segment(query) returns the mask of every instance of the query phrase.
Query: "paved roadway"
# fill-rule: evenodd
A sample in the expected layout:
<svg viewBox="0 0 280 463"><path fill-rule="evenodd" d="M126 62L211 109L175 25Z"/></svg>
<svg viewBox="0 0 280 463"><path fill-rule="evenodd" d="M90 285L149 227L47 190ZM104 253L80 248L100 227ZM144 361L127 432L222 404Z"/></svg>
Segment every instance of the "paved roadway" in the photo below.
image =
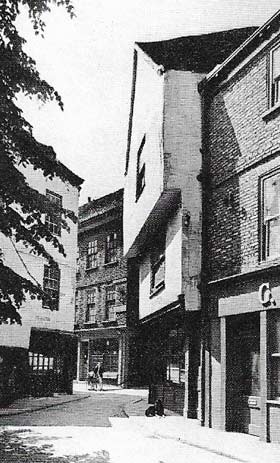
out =
<svg viewBox="0 0 280 463"><path fill-rule="evenodd" d="M129 463L233 463L233 460L201 449L190 446L176 440L160 438L155 434L145 432L145 429L138 429L133 426L133 418L126 418L123 410L125 405L138 398L119 394L93 393L90 398L30 413L0 418L0 463ZM115 417L112 421L113 425L111 428L109 417Z"/></svg>

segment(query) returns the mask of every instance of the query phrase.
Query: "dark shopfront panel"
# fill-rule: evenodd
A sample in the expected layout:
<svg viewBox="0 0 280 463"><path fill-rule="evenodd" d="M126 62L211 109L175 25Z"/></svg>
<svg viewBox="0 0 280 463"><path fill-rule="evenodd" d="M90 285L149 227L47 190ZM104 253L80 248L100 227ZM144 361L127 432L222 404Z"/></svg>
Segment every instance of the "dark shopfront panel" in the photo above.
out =
<svg viewBox="0 0 280 463"><path fill-rule="evenodd" d="M140 332L139 367L142 377L142 383L149 385L149 402L153 403L158 399L162 400L165 407L182 415L186 406L185 401L188 400L188 407L195 415L197 408L197 380L199 356L199 349L194 349L191 335L186 327L186 320L184 315L170 316L152 323L143 325ZM195 329L196 323L194 322L190 325ZM186 399L186 390L190 396ZM197 342L197 336L194 336Z"/></svg>
<svg viewBox="0 0 280 463"><path fill-rule="evenodd" d="M215 289L215 293L211 301L213 318L210 319L210 337L209 352L206 345L205 396L205 408L206 418L205 423L216 428L247 433L259 436L263 440L274 442L280 442L280 283L277 275L271 273L242 283L235 281L224 286L219 290ZM214 317L214 307L218 309L219 318ZM210 355L208 364L208 351Z"/></svg>
<svg viewBox="0 0 280 463"><path fill-rule="evenodd" d="M104 372L118 373L119 353L119 338L102 338L100 339L94 339L89 341L89 371L93 370L97 363L101 361L103 365Z"/></svg>
<svg viewBox="0 0 280 463"><path fill-rule="evenodd" d="M76 368L76 357L77 341L76 336L71 333L67 333L56 330L45 330L33 329L31 333L29 355L30 391L31 396L48 396L54 393L72 393L72 382L75 376Z"/></svg>
<svg viewBox="0 0 280 463"><path fill-rule="evenodd" d="M260 362L260 316L257 311L256 313L229 317L227 318L226 345L227 352L226 365L227 376L226 387L226 429L229 431L242 432L260 436L261 421Z"/></svg>

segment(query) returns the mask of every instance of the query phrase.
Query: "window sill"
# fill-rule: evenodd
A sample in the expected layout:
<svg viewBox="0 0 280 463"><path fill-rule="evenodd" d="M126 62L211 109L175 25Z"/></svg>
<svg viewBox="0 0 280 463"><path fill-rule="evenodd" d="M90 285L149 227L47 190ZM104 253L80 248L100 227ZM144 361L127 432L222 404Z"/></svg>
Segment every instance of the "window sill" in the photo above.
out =
<svg viewBox="0 0 280 463"><path fill-rule="evenodd" d="M87 327L96 327L98 326L97 322L92 322L88 321L90 322L84 322L83 325L85 325Z"/></svg>
<svg viewBox="0 0 280 463"><path fill-rule="evenodd" d="M263 120L269 120L271 118L276 117L279 112L280 114L280 103L277 103L277 104L267 110L262 116Z"/></svg>
<svg viewBox="0 0 280 463"><path fill-rule="evenodd" d="M269 258L268 258L265 260L261 260L258 265L258 268L264 268L264 269L269 267L276 266L280 264L280 255L279 257Z"/></svg>
<svg viewBox="0 0 280 463"><path fill-rule="evenodd" d="M59 311L59 308L52 308L49 306L42 306L42 309L52 311L50 312L55 312Z"/></svg>
<svg viewBox="0 0 280 463"><path fill-rule="evenodd" d="M98 266L94 267L89 267L85 269L87 271L85 272L93 271L98 269Z"/></svg>
<svg viewBox="0 0 280 463"><path fill-rule="evenodd" d="M104 267L108 267L117 265L119 261L117 260L112 262L107 262L103 264Z"/></svg>
<svg viewBox="0 0 280 463"><path fill-rule="evenodd" d="M267 400L267 403L270 404L276 405L280 406L280 398L278 399L271 399Z"/></svg>
<svg viewBox="0 0 280 463"><path fill-rule="evenodd" d="M150 299L157 295L159 293L163 290L165 289L165 283L164 281L160 283L155 288L151 289L150 295Z"/></svg>
<svg viewBox="0 0 280 463"><path fill-rule="evenodd" d="M117 320L105 320L102 322L104 326L116 326L117 324Z"/></svg>

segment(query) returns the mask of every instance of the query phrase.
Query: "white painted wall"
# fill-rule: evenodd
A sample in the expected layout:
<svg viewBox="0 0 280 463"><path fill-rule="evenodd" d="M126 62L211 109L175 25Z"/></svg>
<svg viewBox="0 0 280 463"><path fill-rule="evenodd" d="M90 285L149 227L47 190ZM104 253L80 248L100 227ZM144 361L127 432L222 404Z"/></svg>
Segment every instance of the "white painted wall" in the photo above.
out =
<svg viewBox="0 0 280 463"><path fill-rule="evenodd" d="M74 303L77 249L77 224L73 224L69 219L70 233L62 229L61 238L66 254L65 258L55 250L47 243L45 243L47 248L59 264L61 273L60 290L60 302L58 311L52 311L42 308L42 301L32 300L28 297L22 306L20 311L22 318L22 326L0 324L0 345L28 348L29 344L30 332L31 327L35 327L73 331L74 321ZM77 216L78 210L78 189L63 181L56 177L51 180L45 178L40 170L34 171L30 165L23 170L30 185L44 195L48 189L62 195L63 207L72 210ZM28 249L22 244L16 243L15 245L20 255L31 274L39 283L43 284L44 259L30 253ZM31 279L10 241L0 233L0 247L3 251L4 255L5 263L21 275L27 278Z"/></svg>
<svg viewBox="0 0 280 463"><path fill-rule="evenodd" d="M202 159L201 158L201 101L197 86L199 81L203 79L203 74L199 74L183 71L174 71L172 70L165 73L164 98L164 147L165 167L164 176L166 188L181 188L184 206L187 206L192 213L194 220L198 219L201 209L200 183L196 179L197 174L200 172Z"/></svg>
<svg viewBox="0 0 280 463"><path fill-rule="evenodd" d="M143 258L140 264L139 281L139 319L151 314L171 303L177 300L178 295L182 293L182 218L181 209L179 209L169 221L167 225L166 240L165 263L165 288L150 298L151 267L150 254L146 254Z"/></svg>
<svg viewBox="0 0 280 463"><path fill-rule="evenodd" d="M204 75L190 72L170 70L165 75L164 98L164 156L165 160L164 183L166 189L181 188L183 215L182 267L183 289L185 296L186 310L196 310L200 308L200 293L197 287L200 280L201 262L201 218L202 210L201 183L197 180L197 176L200 172L202 165L202 158L200 150L202 145L201 134L201 100L198 91L198 82L202 80ZM185 227L187 215L191 218Z"/></svg>
<svg viewBox="0 0 280 463"><path fill-rule="evenodd" d="M139 51L138 56L135 100L131 143L129 165L128 173L125 179L124 204L124 253L126 253L131 246L146 220L149 214L163 190L163 144L162 135L163 113L163 92L164 78L156 72L155 68L145 59L145 55ZM137 155L142 139L146 133L146 143L142 153L146 166L146 185L138 201L136 203L136 183Z"/></svg>

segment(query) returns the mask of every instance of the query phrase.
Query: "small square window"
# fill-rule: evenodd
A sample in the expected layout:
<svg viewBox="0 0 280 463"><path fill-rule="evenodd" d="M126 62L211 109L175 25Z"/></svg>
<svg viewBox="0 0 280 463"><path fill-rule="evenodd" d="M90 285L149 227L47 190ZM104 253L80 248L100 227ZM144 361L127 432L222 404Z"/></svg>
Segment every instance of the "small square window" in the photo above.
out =
<svg viewBox="0 0 280 463"><path fill-rule="evenodd" d="M45 265L44 267L43 288L45 295L43 298L43 307L52 310L59 310L59 302L60 280L60 269L55 265Z"/></svg>
<svg viewBox="0 0 280 463"><path fill-rule="evenodd" d="M93 240L93 241L88 242L87 253L87 269L97 268L98 266L98 244L97 240Z"/></svg>
<svg viewBox="0 0 280 463"><path fill-rule="evenodd" d="M262 260L272 259L280 256L280 172L263 179L263 187L262 210Z"/></svg>
<svg viewBox="0 0 280 463"><path fill-rule="evenodd" d="M270 106L272 107L276 105L276 104L280 102L280 46L278 46L278 47L271 51L271 55L270 76L270 99L271 97Z"/></svg>
<svg viewBox="0 0 280 463"><path fill-rule="evenodd" d="M117 233L114 232L107 235L106 239L105 250L105 263L112 263L117 261Z"/></svg>
<svg viewBox="0 0 280 463"><path fill-rule="evenodd" d="M56 211L53 211L47 214L46 215L45 219L45 223L49 231L54 234L60 236L61 234L61 218L62 200L62 196L59 195L51 191L47 190L46 192L46 196L51 202L52 203L56 205Z"/></svg>
<svg viewBox="0 0 280 463"><path fill-rule="evenodd" d="M144 189L145 185L145 163L143 157L143 149L145 145L146 141L146 135L144 135L140 146L137 155L137 164L136 185L136 201L140 197Z"/></svg>

